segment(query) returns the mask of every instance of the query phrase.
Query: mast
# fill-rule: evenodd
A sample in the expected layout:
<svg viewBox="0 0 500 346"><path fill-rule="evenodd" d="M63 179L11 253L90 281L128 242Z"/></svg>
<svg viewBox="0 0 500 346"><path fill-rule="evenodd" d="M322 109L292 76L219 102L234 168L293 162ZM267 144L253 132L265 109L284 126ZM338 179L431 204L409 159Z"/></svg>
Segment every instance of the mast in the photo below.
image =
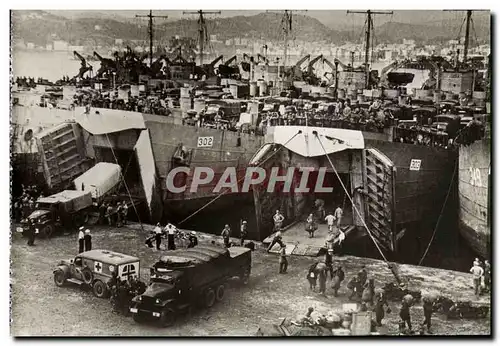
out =
<svg viewBox="0 0 500 346"><path fill-rule="evenodd" d="M199 14L198 21L199 43L199 50L200 66L204 65L203 64L203 59L204 43L206 36L206 24L205 20L203 16L205 14L221 14L221 11L206 11L201 10L197 11L184 11L183 14Z"/></svg>
<svg viewBox="0 0 500 346"><path fill-rule="evenodd" d="M287 58L288 48L288 36L292 29L292 11L285 10L284 15L282 20L284 33L285 34L284 43L284 58L283 60L284 72L286 71L288 56Z"/></svg>
<svg viewBox="0 0 500 346"><path fill-rule="evenodd" d="M393 14L393 11L374 11L369 10L365 11L347 11L347 13L356 14L366 14L366 20L365 43L365 87L368 88L369 86L369 82L370 68L369 64L370 40L371 34L373 27L373 20L372 16L378 14Z"/></svg>
<svg viewBox="0 0 500 346"><path fill-rule="evenodd" d="M466 19L466 28L464 46L464 52L463 63L465 64L467 60L467 59L469 44L470 26L471 22L472 10L467 10Z"/></svg>
<svg viewBox="0 0 500 346"><path fill-rule="evenodd" d="M155 16L152 14L152 10L151 9L149 15L136 15L136 17L140 17L144 18L145 17L149 18L148 28L149 38L149 47L150 51L149 52L150 62L150 66L152 66L153 60L153 43L154 35L153 18L168 18L168 16Z"/></svg>

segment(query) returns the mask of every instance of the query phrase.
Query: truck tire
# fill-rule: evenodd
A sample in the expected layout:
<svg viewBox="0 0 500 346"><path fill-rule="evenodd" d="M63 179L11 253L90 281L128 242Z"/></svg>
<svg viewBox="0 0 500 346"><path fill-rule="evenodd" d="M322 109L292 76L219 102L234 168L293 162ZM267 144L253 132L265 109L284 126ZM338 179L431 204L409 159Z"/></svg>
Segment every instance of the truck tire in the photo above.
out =
<svg viewBox="0 0 500 346"><path fill-rule="evenodd" d="M52 225L47 225L41 230L40 234L42 237L43 238L50 238L52 235L54 231L54 226Z"/></svg>
<svg viewBox="0 0 500 346"><path fill-rule="evenodd" d="M176 317L175 312L173 309L166 307L161 311L159 321L158 321L160 326L163 327L167 327L171 326L175 323Z"/></svg>
<svg viewBox="0 0 500 346"><path fill-rule="evenodd" d="M56 286L61 287L65 285L66 281L66 275L62 269L58 269L54 274L54 284L55 282Z"/></svg>
<svg viewBox="0 0 500 346"><path fill-rule="evenodd" d="M96 297L101 298L107 298L108 294L108 290L106 284L105 284L100 280L96 280L93 285L93 292Z"/></svg>
<svg viewBox="0 0 500 346"><path fill-rule="evenodd" d="M209 308L213 306L215 302L216 298L216 296L214 291L212 288L208 288L210 289L207 289L204 295L204 306L207 308Z"/></svg>
<svg viewBox="0 0 500 346"><path fill-rule="evenodd" d="M85 284L91 285L93 281L93 275L91 271L88 267L84 267L86 268L83 268L81 272L82 272L82 277Z"/></svg>
<svg viewBox="0 0 500 346"><path fill-rule="evenodd" d="M219 302L223 300L225 292L225 286L222 284L221 284L217 287L216 294L216 300Z"/></svg>
<svg viewBox="0 0 500 346"><path fill-rule="evenodd" d="M135 322L140 324L144 322L144 317L142 316L138 313L133 313L133 318Z"/></svg>

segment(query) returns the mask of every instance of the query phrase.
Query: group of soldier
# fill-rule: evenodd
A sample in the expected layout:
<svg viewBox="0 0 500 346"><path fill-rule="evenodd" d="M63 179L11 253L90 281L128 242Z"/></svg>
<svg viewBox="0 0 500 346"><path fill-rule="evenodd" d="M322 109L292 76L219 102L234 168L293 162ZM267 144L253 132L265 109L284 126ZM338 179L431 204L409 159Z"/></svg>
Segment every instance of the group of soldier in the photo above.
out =
<svg viewBox="0 0 500 346"><path fill-rule="evenodd" d="M13 213L14 219L18 222L22 220L27 218L35 209L36 201L39 197L43 197L41 193L36 185L26 186L26 188L23 184L21 196L14 200L13 207Z"/></svg>
<svg viewBox="0 0 500 346"><path fill-rule="evenodd" d="M122 226L127 224L128 210L128 204L124 201L119 201L115 203L109 202L103 202L99 207L99 224L107 224L110 226L122 227Z"/></svg>
<svg viewBox="0 0 500 346"><path fill-rule="evenodd" d="M121 280L115 272L112 277L108 284L108 288L110 292L110 301L113 308L113 313L121 313L127 315L129 311L130 303L135 296L143 294L146 290L146 284L134 276L130 276L125 280Z"/></svg>
<svg viewBox="0 0 500 346"><path fill-rule="evenodd" d="M165 238L167 239L167 246L166 250L176 250L176 239L187 239L188 243L187 248L192 248L198 245L198 238L196 232L192 231L188 234L185 233L176 228L176 227L169 222L164 228L158 222L154 229L146 240L145 242L146 246L150 248L154 248L154 242L156 246L156 250L160 251L161 247L162 239Z"/></svg>

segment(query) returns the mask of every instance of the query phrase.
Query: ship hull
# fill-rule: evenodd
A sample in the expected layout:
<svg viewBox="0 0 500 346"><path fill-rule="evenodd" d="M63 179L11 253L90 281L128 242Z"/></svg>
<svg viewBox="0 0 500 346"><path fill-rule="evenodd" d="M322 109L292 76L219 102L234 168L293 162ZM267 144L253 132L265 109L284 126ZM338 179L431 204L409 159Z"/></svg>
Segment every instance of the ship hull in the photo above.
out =
<svg viewBox="0 0 500 346"><path fill-rule="evenodd" d="M491 158L491 144L490 140L484 139L475 142L468 146L461 146L459 153L459 181L458 185L459 195L459 231L475 252L483 257L488 258L491 252L490 247L491 228L488 220L490 212L490 178L489 173Z"/></svg>

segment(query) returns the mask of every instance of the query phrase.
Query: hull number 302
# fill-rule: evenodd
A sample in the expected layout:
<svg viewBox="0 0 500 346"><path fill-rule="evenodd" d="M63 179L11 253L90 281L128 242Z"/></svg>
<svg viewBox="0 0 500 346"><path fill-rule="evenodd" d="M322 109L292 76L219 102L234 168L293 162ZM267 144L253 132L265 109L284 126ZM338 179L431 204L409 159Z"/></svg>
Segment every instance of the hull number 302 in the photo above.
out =
<svg viewBox="0 0 500 346"><path fill-rule="evenodd" d="M421 166L421 160L419 159L412 159L410 165L410 170L415 171L419 171Z"/></svg>
<svg viewBox="0 0 500 346"><path fill-rule="evenodd" d="M211 137L198 137L197 146L198 147L212 147L213 145L213 136L209 136Z"/></svg>

